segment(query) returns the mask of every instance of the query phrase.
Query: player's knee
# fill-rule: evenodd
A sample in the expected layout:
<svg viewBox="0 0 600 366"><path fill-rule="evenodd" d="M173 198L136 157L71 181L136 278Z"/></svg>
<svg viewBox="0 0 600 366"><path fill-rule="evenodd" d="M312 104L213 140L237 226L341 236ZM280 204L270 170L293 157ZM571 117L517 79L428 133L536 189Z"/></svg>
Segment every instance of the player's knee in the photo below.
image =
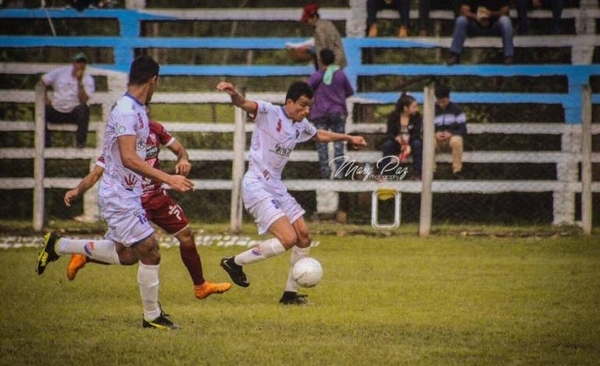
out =
<svg viewBox="0 0 600 366"><path fill-rule="evenodd" d="M179 241L181 250L182 249L189 249L193 248L195 250L196 248L194 240L194 236L192 231L188 226L187 228L183 230L175 235L176 239Z"/></svg>
<svg viewBox="0 0 600 366"><path fill-rule="evenodd" d="M278 238L283 246L287 249L288 249L292 247L298 243L298 237L295 232L290 232L282 235Z"/></svg>

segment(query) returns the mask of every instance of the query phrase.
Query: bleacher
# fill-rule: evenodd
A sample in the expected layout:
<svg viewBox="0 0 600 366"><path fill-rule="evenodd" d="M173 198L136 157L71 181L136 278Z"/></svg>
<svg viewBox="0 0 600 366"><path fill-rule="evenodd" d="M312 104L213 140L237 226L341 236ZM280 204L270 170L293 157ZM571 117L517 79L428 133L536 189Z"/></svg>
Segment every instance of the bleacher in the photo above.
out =
<svg viewBox="0 0 600 366"><path fill-rule="evenodd" d="M520 103L561 105L564 111L564 124L548 123L509 123L469 124L469 134L549 134L559 136L563 142L560 151L541 152L531 151L467 151L463 162L476 164L526 162L556 164L556 179L539 181L501 180L475 181L433 181L433 192L554 192L553 223L575 223L575 197L581 190L577 167L582 158L575 153L578 146L577 139L581 132L582 111L584 107L583 88L591 79L600 77L600 66L592 63L594 52L600 45L600 38L590 24L590 20L600 19L600 11L596 8L566 8L563 17L574 19L577 34L548 37L531 36L515 38L515 47L571 48L571 64L549 65L529 65L463 64L450 67L440 64L373 64L362 61L366 49L446 49L451 41L450 37L363 38L364 30L361 1L352 0L348 9L321 9L322 18L345 22L346 30L344 44L349 61L346 71L358 93L349 102L351 114L347 122L347 133L382 134L385 128L383 124L360 120L355 111L363 105L391 105L397 100L398 91L373 92L359 90L359 79L386 75L409 77L458 77L463 76L494 77L547 77L559 75L567 80L567 92L543 93L453 92L452 99L460 104L483 103L510 105ZM80 12L56 9L0 9L0 19L117 19L119 26L118 36L0 36L0 48L43 48L47 47L106 48L113 50L114 62L89 65L92 75L107 77L109 91L96 93L90 103L102 105L102 118L105 119L111 104L124 89L124 77L136 49L156 48L173 49L248 50L282 50L286 42L299 42L302 38L288 37L206 37L200 38L140 36L143 22L167 22L179 19L202 21L298 21L297 9L181 9L177 10L151 9L137 11L117 9L95 10ZM284 76L306 77L314 70L308 65L215 65L167 64L161 66L161 76L238 77L256 78ZM89 159L92 163L97 156L100 143L96 140L95 147L79 150L64 148L0 148L0 159ZM294 179L286 182L291 191L313 191L317 189L327 189L339 192L370 192L382 186L375 181L326 181L314 179ZM226 96L209 92L187 92L183 93L156 93L153 103L208 104L221 104L229 102ZM45 178L0 178L0 189L33 189L41 183L44 188L72 188L79 178ZM214 132L233 133L235 125L202 121L187 124L179 121L162 121L173 132ZM17 63L0 63L0 74L41 74L59 65L21 62ZM234 153L228 150L192 149L190 155L192 160L233 161ZM0 103L35 103L35 92L31 90L0 90ZM233 185L230 179L199 179L194 181L198 190L230 190ZM0 121L0 131L35 131L34 121ZM493 38L469 38L464 46L472 49L501 47L500 40ZM349 151L348 156L361 162L376 161L380 156L378 148L367 151ZM249 92L248 97L279 103L283 100L284 90L268 92ZM414 181L395 182L392 187L408 193L420 193L422 183ZM317 161L316 151L296 151L291 157L293 162ZM431 11L430 18L447 21L453 18L451 11ZM86 211L95 212L96 206L91 193L86 200ZM103 120L91 122L90 130L102 132ZM550 17L546 10L531 11L531 17ZM600 95L597 90L590 96L593 105L600 105ZM380 15L383 19L393 19L397 14L384 10ZM449 161L449 156L442 154L436 157L441 163ZM423 93L414 91L413 96L422 104ZM600 184L595 182L592 191L600 193ZM73 126L55 126L59 130L71 130ZM593 162L600 163L600 155L593 153ZM593 125L593 134L600 134L599 125ZM166 153L160 157L166 160L174 158ZM410 17L414 19L418 16L413 10Z"/></svg>

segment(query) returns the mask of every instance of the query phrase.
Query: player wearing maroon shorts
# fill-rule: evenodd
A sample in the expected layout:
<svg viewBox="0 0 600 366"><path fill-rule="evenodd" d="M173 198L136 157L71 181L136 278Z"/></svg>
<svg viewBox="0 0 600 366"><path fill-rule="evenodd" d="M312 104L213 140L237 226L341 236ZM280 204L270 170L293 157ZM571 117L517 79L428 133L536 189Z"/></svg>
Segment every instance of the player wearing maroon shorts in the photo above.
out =
<svg viewBox="0 0 600 366"><path fill-rule="evenodd" d="M224 293L232 287L231 283L212 283L204 280L201 260L196 248L193 234L183 210L168 194L161 183L145 179L143 185L142 205L149 220L170 234L175 236L179 242L181 258L189 273L195 288L195 295L198 299L202 299L214 293ZM159 158L160 146L164 145L177 155L176 174L187 176L191 169L186 150L159 122L150 121L150 131L146 144L146 162L155 169L160 169L160 162ZM65 205L69 206L72 200L82 195L100 179L104 171L104 157L100 156L96 161L96 165L88 175L84 177L77 187L67 192L64 198ZM73 254L67 268L67 277L72 281L80 269L84 267L87 262L96 262L81 254ZM123 247L117 249L121 264L128 265L137 263L137 259L129 248Z"/></svg>

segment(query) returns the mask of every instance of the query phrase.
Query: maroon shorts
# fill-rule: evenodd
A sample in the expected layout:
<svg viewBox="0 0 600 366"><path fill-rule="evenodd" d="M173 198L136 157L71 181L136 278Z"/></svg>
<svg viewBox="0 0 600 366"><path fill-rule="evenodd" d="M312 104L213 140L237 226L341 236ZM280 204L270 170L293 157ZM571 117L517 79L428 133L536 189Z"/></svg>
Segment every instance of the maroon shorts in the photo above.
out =
<svg viewBox="0 0 600 366"><path fill-rule="evenodd" d="M149 220L170 234L176 234L188 225L188 221L182 208L164 191L163 192L142 198L142 205L146 212L146 215Z"/></svg>

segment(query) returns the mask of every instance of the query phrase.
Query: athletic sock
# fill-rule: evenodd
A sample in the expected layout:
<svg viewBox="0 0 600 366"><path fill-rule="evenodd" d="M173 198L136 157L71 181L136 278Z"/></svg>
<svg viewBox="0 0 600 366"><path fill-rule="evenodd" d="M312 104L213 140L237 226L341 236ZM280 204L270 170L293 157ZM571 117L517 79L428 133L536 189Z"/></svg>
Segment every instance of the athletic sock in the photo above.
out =
<svg viewBox="0 0 600 366"><path fill-rule="evenodd" d="M298 286L294 280L292 274L292 270L294 265L299 259L304 258L309 256L310 251L310 247L304 248L300 248L295 245L292 249L290 256L290 267L286 284L285 289L286 292L298 292Z"/></svg>
<svg viewBox="0 0 600 366"><path fill-rule="evenodd" d="M161 312L158 301L159 283L159 265L147 265L139 262L137 277L141 296L144 314L144 318L150 322L160 316Z"/></svg>
<svg viewBox="0 0 600 366"><path fill-rule="evenodd" d="M244 265L261 261L274 256L285 252L287 250L285 248L277 238L271 238L248 250L235 256L234 259L235 263L239 265Z"/></svg>
<svg viewBox="0 0 600 366"><path fill-rule="evenodd" d="M180 254L181 258L189 273L194 285L199 285L205 282L203 275L203 271L201 262L200 257L197 250L195 246L191 248L189 247L185 247L180 245Z"/></svg>
<svg viewBox="0 0 600 366"><path fill-rule="evenodd" d="M91 259L105 263L112 264L120 264L118 253L116 251L116 246L113 241L104 239L100 240L85 240L79 239L61 238L56 249L58 255L71 254L79 254L84 255Z"/></svg>

